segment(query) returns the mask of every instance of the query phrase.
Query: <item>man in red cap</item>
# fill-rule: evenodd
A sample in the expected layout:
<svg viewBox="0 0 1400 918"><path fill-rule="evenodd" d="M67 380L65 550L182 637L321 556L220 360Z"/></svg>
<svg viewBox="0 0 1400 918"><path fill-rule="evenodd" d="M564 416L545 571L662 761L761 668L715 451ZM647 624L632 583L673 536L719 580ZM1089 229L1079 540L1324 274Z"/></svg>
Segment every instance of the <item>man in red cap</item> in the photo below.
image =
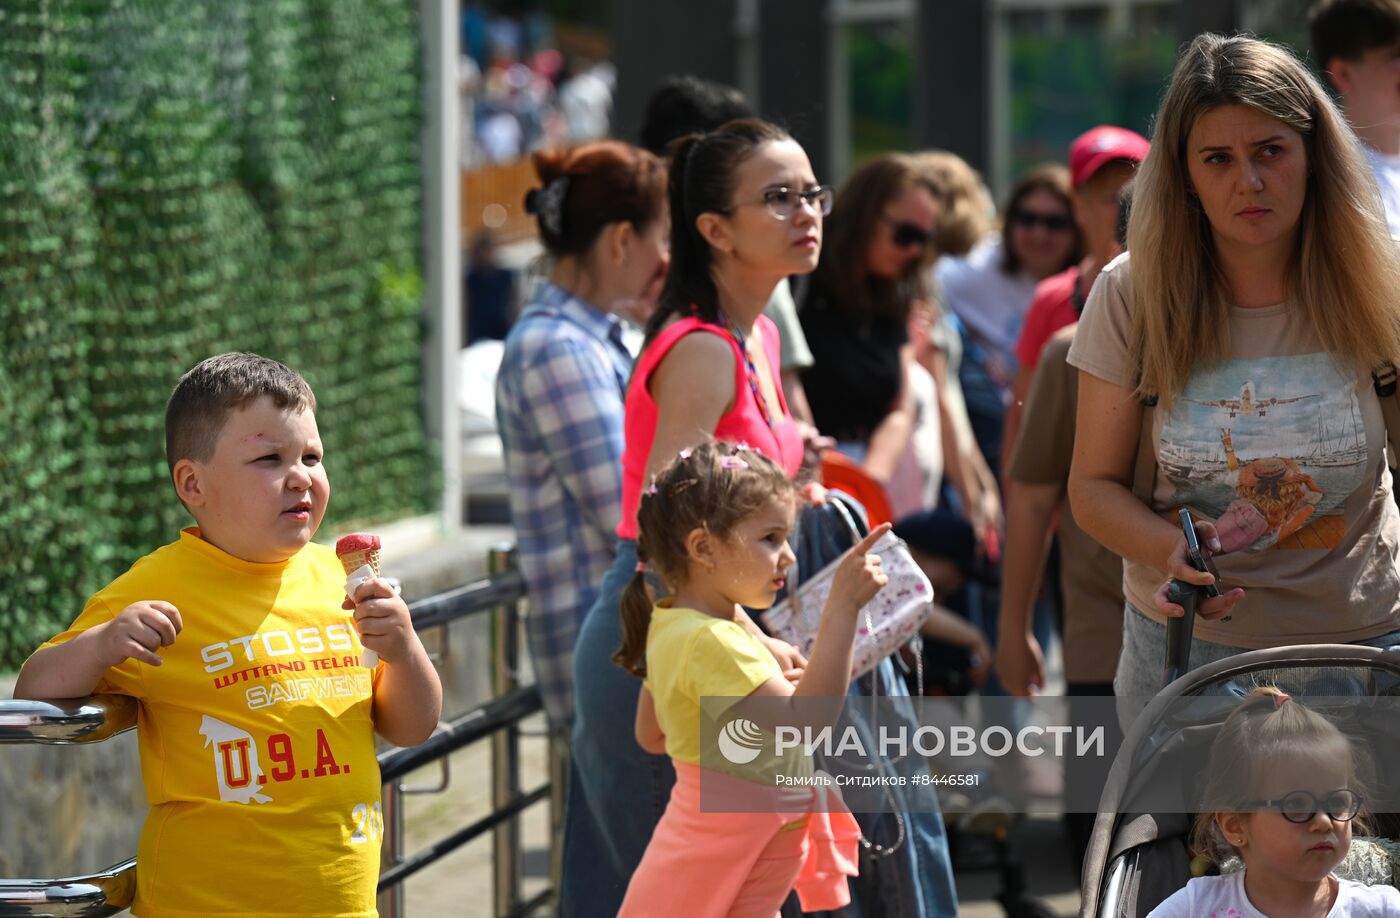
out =
<svg viewBox="0 0 1400 918"><path fill-rule="evenodd" d="M1059 329L1076 322L1099 271L1122 250L1116 238L1119 195L1149 151L1149 141L1134 131L1103 124L1082 134L1069 145L1069 164L1073 189L1074 217L1082 233L1087 254L1079 264L1043 280L1036 289L1015 347L1019 368L1013 387L1013 401L1006 415L1001 456L1011 457L1019 428L1023 404L1045 343Z"/></svg>

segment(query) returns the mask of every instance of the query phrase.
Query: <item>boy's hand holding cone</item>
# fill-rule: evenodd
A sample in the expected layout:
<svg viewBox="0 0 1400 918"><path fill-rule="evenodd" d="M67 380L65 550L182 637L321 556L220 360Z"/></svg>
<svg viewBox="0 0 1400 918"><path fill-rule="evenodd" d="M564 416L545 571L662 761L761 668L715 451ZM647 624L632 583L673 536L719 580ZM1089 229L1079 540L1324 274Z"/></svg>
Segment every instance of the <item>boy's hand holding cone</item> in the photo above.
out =
<svg viewBox="0 0 1400 918"><path fill-rule="evenodd" d="M363 586L375 580L380 572L380 560L381 540L376 534L354 533L343 537L336 542L335 550L347 576L345 591L351 608L356 610L355 623L358 631L361 624L356 593ZM378 654L366 645L362 658L363 665L371 669L378 665ZM367 635L361 630L362 644Z"/></svg>

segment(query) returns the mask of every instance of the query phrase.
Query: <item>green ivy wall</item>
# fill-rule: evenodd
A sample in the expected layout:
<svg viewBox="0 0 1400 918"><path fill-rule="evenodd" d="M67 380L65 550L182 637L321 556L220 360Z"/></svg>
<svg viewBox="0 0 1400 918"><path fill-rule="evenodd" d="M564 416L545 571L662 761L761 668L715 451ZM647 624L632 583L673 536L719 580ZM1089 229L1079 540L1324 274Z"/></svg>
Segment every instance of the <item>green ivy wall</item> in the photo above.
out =
<svg viewBox="0 0 1400 918"><path fill-rule="evenodd" d="M403 0L0 0L0 669L18 664L40 641L72 620L89 594L191 522L170 489L163 452L162 407L180 373L207 355L236 348L270 355L303 372L316 392L334 499L322 533L425 511L438 491L420 406L420 274L419 65L415 2Z"/></svg>

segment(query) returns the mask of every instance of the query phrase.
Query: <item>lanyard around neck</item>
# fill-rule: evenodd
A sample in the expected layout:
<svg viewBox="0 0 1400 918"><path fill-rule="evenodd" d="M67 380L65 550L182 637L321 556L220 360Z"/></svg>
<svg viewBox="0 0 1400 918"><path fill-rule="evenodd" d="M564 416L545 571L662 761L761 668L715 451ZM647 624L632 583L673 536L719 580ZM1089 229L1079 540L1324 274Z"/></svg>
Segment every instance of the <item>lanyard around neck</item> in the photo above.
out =
<svg viewBox="0 0 1400 918"><path fill-rule="evenodd" d="M728 322L726 326L738 345L741 356L746 366L747 379L757 407L762 418L770 429L774 429L775 421L773 415L762 392L756 367L747 349L747 341L741 330L732 322Z"/></svg>

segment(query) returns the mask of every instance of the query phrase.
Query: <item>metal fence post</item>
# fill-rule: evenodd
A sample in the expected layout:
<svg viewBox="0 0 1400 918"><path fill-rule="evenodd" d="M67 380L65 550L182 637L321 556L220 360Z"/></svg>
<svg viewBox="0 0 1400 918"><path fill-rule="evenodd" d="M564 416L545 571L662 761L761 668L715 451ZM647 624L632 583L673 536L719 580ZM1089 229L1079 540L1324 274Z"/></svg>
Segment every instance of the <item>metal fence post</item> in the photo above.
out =
<svg viewBox="0 0 1400 918"><path fill-rule="evenodd" d="M498 917L507 915L520 903L520 828L518 815L493 828L494 912ZM492 688L495 696L500 697L519 687L519 611L517 602L507 602L492 614ZM520 730L513 723L492 736L492 804L495 811L504 808L520 795L519 750ZM488 558L488 572L494 576L514 566L513 545L503 543L491 546Z"/></svg>
<svg viewBox="0 0 1400 918"><path fill-rule="evenodd" d="M549 765L550 795L549 806L550 828L550 874L551 886L555 893L556 912L560 902L559 895L562 888L562 862L565 804L570 781L571 760L570 755L570 730L550 730L547 753Z"/></svg>
<svg viewBox="0 0 1400 918"><path fill-rule="evenodd" d="M402 787L397 779L384 785L381 796L383 815L383 837L381 851L381 873L402 862L404 845L404 821ZM398 883L378 895L378 908L381 918L403 918L404 884Z"/></svg>

